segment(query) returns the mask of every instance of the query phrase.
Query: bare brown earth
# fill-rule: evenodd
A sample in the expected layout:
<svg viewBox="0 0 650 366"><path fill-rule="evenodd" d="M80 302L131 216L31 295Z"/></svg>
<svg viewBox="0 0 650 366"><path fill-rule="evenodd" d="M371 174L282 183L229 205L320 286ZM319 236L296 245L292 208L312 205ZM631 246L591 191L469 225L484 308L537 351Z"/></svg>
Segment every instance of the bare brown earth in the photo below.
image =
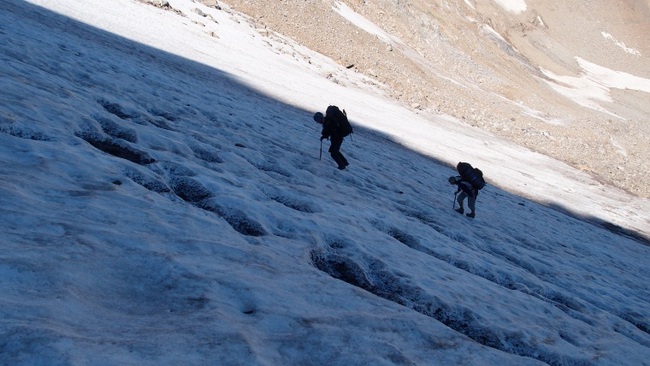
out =
<svg viewBox="0 0 650 366"><path fill-rule="evenodd" d="M262 33L277 32L331 58L343 66L371 77L387 87L389 96L422 113L452 115L461 121L565 162L591 174L602 182L613 185L645 198L650 198L650 93L632 90L611 89L612 102L597 102L614 115L581 106L551 89L542 70L548 70L557 75L579 77L582 73L575 56L609 69L627 73L650 80L650 0L568 0L562 1L526 0L527 10L519 14L510 13L491 0L347 0L346 5L403 43L391 44L351 23L335 11L336 0L228 0L224 4L249 16ZM219 6L215 0L202 0L208 5ZM621 44L639 53L626 52ZM501 37L495 36L488 28L494 29ZM605 37L603 33L610 34L615 40Z"/></svg>

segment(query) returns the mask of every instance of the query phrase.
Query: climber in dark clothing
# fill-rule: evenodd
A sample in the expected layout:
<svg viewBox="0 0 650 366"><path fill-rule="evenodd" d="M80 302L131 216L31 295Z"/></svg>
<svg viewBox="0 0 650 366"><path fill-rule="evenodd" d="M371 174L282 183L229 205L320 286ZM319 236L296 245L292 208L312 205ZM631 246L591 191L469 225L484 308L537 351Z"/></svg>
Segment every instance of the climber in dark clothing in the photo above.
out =
<svg viewBox="0 0 650 366"><path fill-rule="evenodd" d="M337 122L335 114L330 112L330 107L324 117L322 113L318 112L314 115L314 120L323 126L321 134L321 141L329 138L331 143L329 150L331 156L338 166L338 169L342 170L346 168L349 164L347 160L340 151L341 146L345 137L345 133L339 128L340 124Z"/></svg>
<svg viewBox="0 0 650 366"><path fill-rule="evenodd" d="M459 162L456 168L460 175L449 177L449 183L458 186L458 188L455 194L455 199L459 204L459 208L454 210L463 215L464 211L463 203L466 197L468 200L468 206L471 211L465 215L471 218L475 218L475 206L477 197L479 192L486 184L483 177L483 173L480 169L472 167L471 164L464 162Z"/></svg>

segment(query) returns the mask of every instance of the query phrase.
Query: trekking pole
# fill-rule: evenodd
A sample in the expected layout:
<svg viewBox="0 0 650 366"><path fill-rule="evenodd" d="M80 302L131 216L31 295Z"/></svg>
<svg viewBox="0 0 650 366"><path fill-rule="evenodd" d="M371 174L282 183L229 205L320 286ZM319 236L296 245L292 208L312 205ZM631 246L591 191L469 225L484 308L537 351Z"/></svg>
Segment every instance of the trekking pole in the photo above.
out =
<svg viewBox="0 0 650 366"><path fill-rule="evenodd" d="M458 192L457 190L454 195L454 202L453 200L452 210L455 209L455 205L456 199Z"/></svg>
<svg viewBox="0 0 650 366"><path fill-rule="evenodd" d="M322 143L323 145L322 140L321 138L320 143L320 149L319 160L321 160L322 156Z"/></svg>

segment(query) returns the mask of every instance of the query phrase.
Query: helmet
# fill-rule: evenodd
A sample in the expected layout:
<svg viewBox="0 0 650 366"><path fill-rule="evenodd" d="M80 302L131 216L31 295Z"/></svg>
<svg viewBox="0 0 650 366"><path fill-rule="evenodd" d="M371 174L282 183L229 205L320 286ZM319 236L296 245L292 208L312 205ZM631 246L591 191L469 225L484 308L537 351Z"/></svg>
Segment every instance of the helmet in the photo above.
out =
<svg viewBox="0 0 650 366"><path fill-rule="evenodd" d="M315 121L322 124L323 118L323 114L320 112L316 112L313 117L314 121Z"/></svg>

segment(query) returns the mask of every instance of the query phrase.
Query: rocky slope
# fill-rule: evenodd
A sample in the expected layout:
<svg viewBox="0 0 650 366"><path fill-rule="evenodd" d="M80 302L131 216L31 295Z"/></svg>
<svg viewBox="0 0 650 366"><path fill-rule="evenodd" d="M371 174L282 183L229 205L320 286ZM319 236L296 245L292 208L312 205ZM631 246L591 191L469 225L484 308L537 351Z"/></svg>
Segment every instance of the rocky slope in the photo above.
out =
<svg viewBox="0 0 650 366"><path fill-rule="evenodd" d="M650 91L606 87L595 77L598 94L590 99L562 95L555 90L574 82L563 78L589 76L581 64L602 66L608 70L630 74L647 83L650 78L650 42L646 39L650 31L650 0L626 0L613 3L606 0L549 2L542 0L526 0L524 9L511 8L524 1L456 0L439 1L411 0L351 0L344 3L328 0L288 0L273 2L258 0L228 0L224 4L250 16L263 34L278 32L335 60L343 66L369 76L387 86L387 94L423 113L442 113L568 163L592 174L601 180L645 198L650 197ZM357 14L382 30L385 34L371 27L359 28L360 20L350 21L351 14ZM202 0L206 5L219 6L215 0Z"/></svg>

